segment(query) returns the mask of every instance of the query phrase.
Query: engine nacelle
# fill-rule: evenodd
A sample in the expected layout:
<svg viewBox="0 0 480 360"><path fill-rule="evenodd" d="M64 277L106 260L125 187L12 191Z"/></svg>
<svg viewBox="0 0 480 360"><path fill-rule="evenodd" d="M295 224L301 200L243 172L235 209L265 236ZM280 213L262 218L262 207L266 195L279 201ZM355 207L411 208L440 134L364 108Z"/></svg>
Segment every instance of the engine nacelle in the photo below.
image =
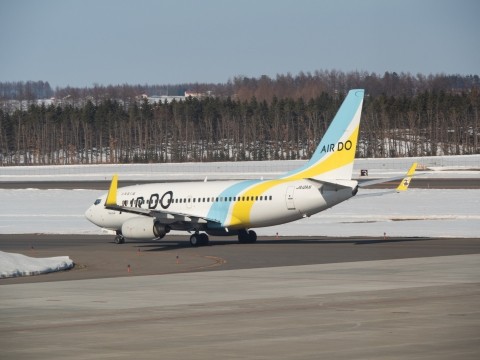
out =
<svg viewBox="0 0 480 360"><path fill-rule="evenodd" d="M149 240L158 238L162 238L170 231L170 227L162 224L157 221L152 217L146 217L143 216L130 219L124 222L121 229L123 236L128 239Z"/></svg>

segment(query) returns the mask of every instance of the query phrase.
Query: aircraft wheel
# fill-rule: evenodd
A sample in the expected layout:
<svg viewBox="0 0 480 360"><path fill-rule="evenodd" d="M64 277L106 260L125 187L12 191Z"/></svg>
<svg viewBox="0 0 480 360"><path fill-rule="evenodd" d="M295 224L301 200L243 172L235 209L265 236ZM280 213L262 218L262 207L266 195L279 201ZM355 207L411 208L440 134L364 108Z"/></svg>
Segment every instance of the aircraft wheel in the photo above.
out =
<svg viewBox="0 0 480 360"><path fill-rule="evenodd" d="M199 236L198 234L194 234L190 236L190 242L191 246L196 247L200 245L200 241Z"/></svg>
<svg viewBox="0 0 480 360"><path fill-rule="evenodd" d="M248 232L245 230L240 230L238 234L238 239L239 243L255 243L257 239L257 235L256 234L253 230L248 231Z"/></svg>
<svg viewBox="0 0 480 360"><path fill-rule="evenodd" d="M238 242L241 243L247 243L248 241L248 234L246 230L240 230L238 233Z"/></svg>
<svg viewBox="0 0 480 360"><path fill-rule="evenodd" d="M117 235L114 240L115 243L118 244L124 244L125 242L125 238L121 235Z"/></svg>
<svg viewBox="0 0 480 360"><path fill-rule="evenodd" d="M251 230L249 231L248 232L248 237L249 243L255 243L257 240L257 235L255 231Z"/></svg>
<svg viewBox="0 0 480 360"><path fill-rule="evenodd" d="M209 238L207 234L203 233L201 234L199 234L199 242L201 246L205 246L209 245Z"/></svg>

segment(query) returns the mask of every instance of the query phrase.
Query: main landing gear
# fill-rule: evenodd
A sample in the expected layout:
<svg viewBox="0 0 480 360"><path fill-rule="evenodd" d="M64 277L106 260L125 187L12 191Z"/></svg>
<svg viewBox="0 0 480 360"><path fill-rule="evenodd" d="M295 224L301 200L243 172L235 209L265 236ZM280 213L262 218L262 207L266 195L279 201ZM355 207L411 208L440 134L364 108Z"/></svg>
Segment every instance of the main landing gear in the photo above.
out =
<svg viewBox="0 0 480 360"><path fill-rule="evenodd" d="M207 246L209 243L209 239L208 235L204 233L200 233L196 232L190 236L190 243L193 247L202 246Z"/></svg>
<svg viewBox="0 0 480 360"><path fill-rule="evenodd" d="M257 234L252 230L246 231L248 230L240 230L238 233L238 239L239 243L255 243L257 239Z"/></svg>

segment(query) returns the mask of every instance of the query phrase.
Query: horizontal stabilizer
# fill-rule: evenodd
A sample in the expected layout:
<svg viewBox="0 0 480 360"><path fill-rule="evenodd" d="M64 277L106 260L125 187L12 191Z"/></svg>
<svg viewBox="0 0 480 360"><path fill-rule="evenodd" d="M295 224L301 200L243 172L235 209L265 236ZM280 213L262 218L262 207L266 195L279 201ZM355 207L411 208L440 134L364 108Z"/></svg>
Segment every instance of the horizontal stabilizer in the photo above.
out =
<svg viewBox="0 0 480 360"><path fill-rule="evenodd" d="M358 186L361 188L364 188L372 186L379 184L382 184L399 180L404 179L405 175L400 175L398 176L397 176L389 178L383 178L365 181L361 181Z"/></svg>
<svg viewBox="0 0 480 360"><path fill-rule="evenodd" d="M356 187L357 183L355 181L341 180L333 182L329 181L322 180L318 179L310 178L308 180L317 184L327 186L327 187L339 190L342 189L347 189L347 188L351 189L355 187Z"/></svg>

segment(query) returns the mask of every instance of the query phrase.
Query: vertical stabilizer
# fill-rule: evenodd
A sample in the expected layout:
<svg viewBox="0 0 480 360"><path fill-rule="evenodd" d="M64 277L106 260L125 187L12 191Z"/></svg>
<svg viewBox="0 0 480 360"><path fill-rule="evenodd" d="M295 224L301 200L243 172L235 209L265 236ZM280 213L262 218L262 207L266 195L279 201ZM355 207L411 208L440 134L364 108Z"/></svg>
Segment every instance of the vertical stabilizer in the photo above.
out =
<svg viewBox="0 0 480 360"><path fill-rule="evenodd" d="M299 179L310 178L318 180L351 180L354 161L359 131L359 127L364 94L364 89L350 90L348 94L330 125L312 157L305 165L298 169L288 173L281 178L292 179Z"/></svg>

